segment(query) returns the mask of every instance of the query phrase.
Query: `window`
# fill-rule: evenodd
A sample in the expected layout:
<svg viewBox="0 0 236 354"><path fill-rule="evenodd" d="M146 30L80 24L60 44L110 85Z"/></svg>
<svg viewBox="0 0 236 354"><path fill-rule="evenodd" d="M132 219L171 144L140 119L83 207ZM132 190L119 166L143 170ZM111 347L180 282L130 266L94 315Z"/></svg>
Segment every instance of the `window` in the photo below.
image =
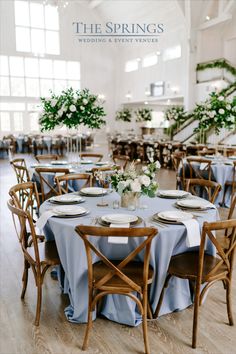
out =
<svg viewBox="0 0 236 354"><path fill-rule="evenodd" d="M10 56L0 56L0 96L32 97L49 96L51 90L56 93L59 93L63 90L69 87L76 89L80 89L80 63L72 61L54 60L44 59L32 57Z"/></svg>
<svg viewBox="0 0 236 354"><path fill-rule="evenodd" d="M158 58L157 54L150 54L146 56L145 56L142 61L142 67L149 67L154 65L158 63Z"/></svg>
<svg viewBox="0 0 236 354"><path fill-rule="evenodd" d="M16 42L16 51L31 52L39 54L45 54L43 53L58 55L60 54L59 33L59 21L58 10L56 6L48 5L43 3L23 1L21 0L15 0L15 20Z"/></svg>
<svg viewBox="0 0 236 354"><path fill-rule="evenodd" d="M30 127L31 131L39 131L39 126L38 122L39 118L39 113L37 112L31 112L29 113L30 123Z"/></svg>
<svg viewBox="0 0 236 354"><path fill-rule="evenodd" d="M23 113L21 112L14 112L13 115L13 127L14 131L23 131Z"/></svg>
<svg viewBox="0 0 236 354"><path fill-rule="evenodd" d="M130 72L138 70L138 61L136 58L135 60L131 60L126 62L125 67L125 72Z"/></svg>
<svg viewBox="0 0 236 354"><path fill-rule="evenodd" d="M10 113L8 112L0 112L0 123L1 131L4 132L10 132L11 128L10 130Z"/></svg>
<svg viewBox="0 0 236 354"><path fill-rule="evenodd" d="M181 57L181 47L180 45L176 45L178 46L171 47L164 50L163 55L163 61L166 61L176 59Z"/></svg>

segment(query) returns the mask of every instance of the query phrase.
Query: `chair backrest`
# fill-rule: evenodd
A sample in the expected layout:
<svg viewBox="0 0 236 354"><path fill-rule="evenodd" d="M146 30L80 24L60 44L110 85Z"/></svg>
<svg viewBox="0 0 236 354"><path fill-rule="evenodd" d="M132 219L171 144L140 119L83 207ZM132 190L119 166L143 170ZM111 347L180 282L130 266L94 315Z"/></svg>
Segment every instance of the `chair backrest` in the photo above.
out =
<svg viewBox="0 0 236 354"><path fill-rule="evenodd" d="M12 214L13 221L17 236L21 245L22 250L26 259L27 259L29 263L34 265L40 267L40 258L38 246L38 238L35 232L33 221L29 213L16 206L13 199L12 199L7 202L8 207ZM33 245L34 249L34 258L32 258L32 254L29 255L28 248ZM29 230L29 232L26 231Z"/></svg>
<svg viewBox="0 0 236 354"><path fill-rule="evenodd" d="M36 155L35 158L39 163L43 161L47 161L58 160L59 158L59 156L55 154L46 154L42 155Z"/></svg>
<svg viewBox="0 0 236 354"><path fill-rule="evenodd" d="M206 179L211 180L211 173L212 175L211 165L212 161L204 158L195 158L187 157L187 162L189 169L190 178L195 178Z"/></svg>
<svg viewBox="0 0 236 354"><path fill-rule="evenodd" d="M32 182L27 182L25 183L18 184L16 185L11 187L9 191L9 194L14 202L14 205L18 208L20 208L26 212L28 212L31 216L33 219L34 211L34 203L38 210L40 205L39 201L39 197L37 189L36 183Z"/></svg>
<svg viewBox="0 0 236 354"><path fill-rule="evenodd" d="M178 172L180 167L183 166L183 159L185 156L186 155L185 152L176 152L172 154L171 155L172 163L175 171Z"/></svg>
<svg viewBox="0 0 236 354"><path fill-rule="evenodd" d="M96 167L92 169L92 178L91 182L93 186L98 184L96 183L99 182L99 178L98 177L100 173L100 172L110 177L112 175L117 173L117 171L121 169L121 166L116 165L110 166ZM109 188L109 183L106 182L106 181L102 181L104 182L103 188Z"/></svg>
<svg viewBox="0 0 236 354"><path fill-rule="evenodd" d="M193 195L200 196L206 194L207 197L210 202L214 204L216 198L221 189L221 185L220 184L216 182L203 179L194 178L192 179L186 179L186 191L192 193Z"/></svg>
<svg viewBox="0 0 236 354"><path fill-rule="evenodd" d="M67 174L60 176L56 176L55 178L55 182L56 182L59 194L64 194L69 192L69 182L72 181L80 181L82 182L81 186L76 185L76 190L78 190L87 186L91 186L91 181L92 177L90 174L82 173L77 174L73 173L74 174Z"/></svg>
<svg viewBox="0 0 236 354"><path fill-rule="evenodd" d="M143 280L146 287L147 285L147 281L149 266L151 242L157 233L157 229L153 228L109 228L79 225L74 229L80 236L84 242L87 256L88 268L88 277L89 285L97 289L101 289L106 290L107 288L106 283L113 278L116 277L120 278L123 282L123 288L140 292L141 290L140 285L137 284L126 275L124 273L125 267L139 255L142 250L144 252L143 267ZM126 236L130 238L134 237L145 238L145 240L140 242L140 244L134 249L122 260L115 264L107 258L107 256L92 243L92 237L120 237L122 236ZM99 258L108 268L108 272L93 284L94 277L93 276L93 261L92 252L96 254Z"/></svg>
<svg viewBox="0 0 236 354"><path fill-rule="evenodd" d="M17 180L18 183L22 183L29 182L30 180L30 178L28 170L26 166L26 164L25 159L21 158L17 159L15 159L10 162L15 172Z"/></svg>
<svg viewBox="0 0 236 354"><path fill-rule="evenodd" d="M208 273L208 277L213 276L216 271L223 266L224 266L230 277L231 277L233 266L235 249L236 247L236 219L231 219L233 220L219 221L210 223L204 222L202 231L201 240L199 251L198 277L197 282L201 284L202 280L203 266L204 262L205 250L205 245L208 238L211 243L215 246L219 261L212 267ZM214 231L220 231L225 231L229 230L228 238L229 240L227 248L221 246L221 245L217 240L214 234Z"/></svg>
<svg viewBox="0 0 236 354"><path fill-rule="evenodd" d="M59 193L55 184L55 180L56 174L69 174L69 169L67 168L56 168L58 167L53 168L35 167L35 172L39 175L41 191L41 194L40 194L42 202L54 195L59 195Z"/></svg>
<svg viewBox="0 0 236 354"><path fill-rule="evenodd" d="M130 157L126 155L113 155L113 157L112 157L115 164L120 166L125 170L130 160Z"/></svg>
<svg viewBox="0 0 236 354"><path fill-rule="evenodd" d="M91 153L81 153L80 156L82 160L85 160L89 158L89 159L93 159L95 163L96 162L100 162L103 158L103 154Z"/></svg>
<svg viewBox="0 0 236 354"><path fill-rule="evenodd" d="M209 148L207 149L199 150L198 153L199 156L212 155L216 154L216 149L214 148Z"/></svg>
<svg viewBox="0 0 236 354"><path fill-rule="evenodd" d="M232 196L230 207L228 216L228 220L233 219L231 218L236 218L236 193L234 193L233 198Z"/></svg>

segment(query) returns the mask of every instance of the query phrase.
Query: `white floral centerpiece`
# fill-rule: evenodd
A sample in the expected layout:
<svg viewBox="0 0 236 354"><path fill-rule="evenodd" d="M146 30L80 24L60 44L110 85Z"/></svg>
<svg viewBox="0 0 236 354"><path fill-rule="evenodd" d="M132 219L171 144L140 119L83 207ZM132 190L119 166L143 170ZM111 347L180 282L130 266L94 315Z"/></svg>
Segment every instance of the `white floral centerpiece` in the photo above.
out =
<svg viewBox="0 0 236 354"><path fill-rule="evenodd" d="M146 195L152 198L156 196L157 192L159 186L156 180L156 172L160 169L160 165L159 161L155 161L146 166L144 166L140 172L136 171L134 164L131 164L129 168L125 171L121 170L115 174L111 176L111 184L114 189L121 195L121 207L127 207L132 198L137 204L138 198L142 195Z"/></svg>
<svg viewBox="0 0 236 354"><path fill-rule="evenodd" d="M128 108L124 108L116 112L116 120L121 121L127 122L131 122L132 118L132 111Z"/></svg>
<svg viewBox="0 0 236 354"><path fill-rule="evenodd" d="M140 108L136 111L135 112L136 118L136 122L144 122L151 121L152 119L152 112L153 110L149 108Z"/></svg>

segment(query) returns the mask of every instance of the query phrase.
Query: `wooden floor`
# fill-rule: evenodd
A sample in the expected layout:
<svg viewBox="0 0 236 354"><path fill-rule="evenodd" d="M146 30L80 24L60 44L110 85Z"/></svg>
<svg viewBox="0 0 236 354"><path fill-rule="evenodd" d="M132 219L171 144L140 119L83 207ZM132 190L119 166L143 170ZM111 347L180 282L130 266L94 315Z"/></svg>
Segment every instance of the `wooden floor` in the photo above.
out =
<svg viewBox="0 0 236 354"><path fill-rule="evenodd" d="M8 189L16 182L15 177L8 161L0 160L0 268L0 354L69 354L80 353L85 328L84 324L72 324L67 321L64 314L64 309L68 302L67 296L61 294L58 283L47 274L43 291L43 303L40 327L36 328L33 323L35 313L36 293L32 273L30 277L27 291L24 302L20 300L22 267L23 265L21 251L13 227L12 221L6 206ZM221 282L211 289L206 301L201 308L200 316L198 349L193 350L190 345L191 341L192 317L193 312L191 307L182 311L166 315L154 321L149 321L148 327L151 351L153 353L214 353L231 354L236 352L236 326L230 327L227 323L227 315L225 301L225 294ZM142 327L134 328L114 323L105 319L98 318L94 323L88 353L120 354L143 353ZM175 188L174 175L173 171L163 170L159 174L159 181L162 188ZM233 298L233 307L234 317L236 323L236 271L234 275ZM222 208L221 213L222 217L227 213Z"/></svg>

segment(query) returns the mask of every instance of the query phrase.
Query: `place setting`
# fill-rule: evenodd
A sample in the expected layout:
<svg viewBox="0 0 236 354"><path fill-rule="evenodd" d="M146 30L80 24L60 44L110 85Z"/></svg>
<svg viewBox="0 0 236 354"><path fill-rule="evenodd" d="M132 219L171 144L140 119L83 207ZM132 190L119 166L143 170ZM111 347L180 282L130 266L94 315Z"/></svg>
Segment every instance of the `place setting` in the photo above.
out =
<svg viewBox="0 0 236 354"><path fill-rule="evenodd" d="M49 203L61 205L60 204L68 205L79 204L85 202L85 199L84 199L80 196L73 193L74 194L70 193L68 194L60 195L51 197L48 201Z"/></svg>
<svg viewBox="0 0 236 354"><path fill-rule="evenodd" d="M135 215L129 214L119 213L115 213L117 214L106 214L98 218L97 221L101 226L110 227L133 227L139 225L143 222L143 219L140 217Z"/></svg>
<svg viewBox="0 0 236 354"><path fill-rule="evenodd" d="M172 199L180 199L189 197L191 194L188 192L181 190L159 190L157 196L161 198Z"/></svg>
<svg viewBox="0 0 236 354"><path fill-rule="evenodd" d="M79 193L81 196L92 197L98 197L106 195L111 192L110 189L98 187L85 187L80 190Z"/></svg>
<svg viewBox="0 0 236 354"><path fill-rule="evenodd" d="M180 200L179 200L174 203L174 207L180 209L184 211L200 212L203 213L207 212L207 210L211 209L215 209L215 208L214 204L200 198L186 198L188 199Z"/></svg>

